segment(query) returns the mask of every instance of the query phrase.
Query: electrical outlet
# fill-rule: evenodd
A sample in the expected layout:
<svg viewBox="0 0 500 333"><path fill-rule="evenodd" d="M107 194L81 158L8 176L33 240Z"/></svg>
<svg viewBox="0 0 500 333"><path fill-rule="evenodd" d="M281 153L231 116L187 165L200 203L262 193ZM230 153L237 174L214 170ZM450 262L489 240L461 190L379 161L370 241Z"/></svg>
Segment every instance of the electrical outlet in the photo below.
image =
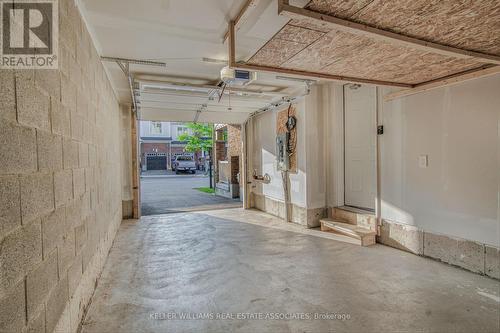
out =
<svg viewBox="0 0 500 333"><path fill-rule="evenodd" d="M418 159L418 164L420 168L427 168L428 166L428 155L420 155Z"/></svg>

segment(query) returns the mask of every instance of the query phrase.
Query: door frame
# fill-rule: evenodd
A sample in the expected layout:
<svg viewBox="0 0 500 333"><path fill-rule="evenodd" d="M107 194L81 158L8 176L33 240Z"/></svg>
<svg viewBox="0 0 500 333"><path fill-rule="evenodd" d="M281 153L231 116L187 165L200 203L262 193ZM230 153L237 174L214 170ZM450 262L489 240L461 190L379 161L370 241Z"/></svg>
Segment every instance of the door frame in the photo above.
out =
<svg viewBox="0 0 500 333"><path fill-rule="evenodd" d="M131 135L132 157L132 182L133 204L133 218L138 220L141 216L141 209L140 186L140 158L141 160L140 152L139 133L140 129L139 125L139 121L137 117L137 113L130 108L131 116Z"/></svg>
<svg viewBox="0 0 500 333"><path fill-rule="evenodd" d="M345 200L346 194L346 163L346 146L345 148L346 140L346 118L345 114L346 110L346 86L350 86L351 84L342 85L343 106L342 110L343 116L343 145L342 149L343 153L343 171L344 169L343 177L344 205L350 207L370 211L373 209L366 207L360 207L346 204ZM378 155L379 150L378 147L378 135L376 130L374 134L375 136L375 188L375 207L373 210L374 214L377 209L379 195L378 190L378 186L379 182L378 175L379 174L378 169L379 160ZM378 126L378 110L379 108L378 87L374 87L375 89L375 128L379 127ZM355 84L359 87L362 85Z"/></svg>
<svg viewBox="0 0 500 333"><path fill-rule="evenodd" d="M332 140L333 144L333 179L334 177L333 199L331 203L336 207L345 206L345 116L345 89L348 83L340 86L336 86L331 93L333 94L333 106L332 119L328 123L333 125L333 136ZM380 226L381 191L381 181L380 136L375 133L376 139L375 146L376 144L376 192L375 213ZM380 113L382 100L380 97L382 90L376 85L376 114L375 116L376 126L381 125Z"/></svg>

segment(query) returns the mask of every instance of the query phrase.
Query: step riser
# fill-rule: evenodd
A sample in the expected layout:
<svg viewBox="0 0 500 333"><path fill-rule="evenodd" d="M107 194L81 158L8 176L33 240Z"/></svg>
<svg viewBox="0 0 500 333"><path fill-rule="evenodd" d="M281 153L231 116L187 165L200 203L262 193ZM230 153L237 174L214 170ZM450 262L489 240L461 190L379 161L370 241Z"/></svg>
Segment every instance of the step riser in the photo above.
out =
<svg viewBox="0 0 500 333"><path fill-rule="evenodd" d="M352 212L338 208L333 208L331 214L334 219L338 219L350 224L357 225L361 227L369 229L376 232L376 220L375 216L366 214L360 214Z"/></svg>
<svg viewBox="0 0 500 333"><path fill-rule="evenodd" d="M321 231L331 232L336 234L345 236L357 241L359 245L364 246L369 246L375 244L376 242L375 234L371 235L366 235L360 234L350 230L347 230L345 227L333 225L330 223L325 221L321 221Z"/></svg>
<svg viewBox="0 0 500 333"><path fill-rule="evenodd" d="M376 239L375 236L366 236L368 237L365 237L361 240L362 244L360 245L364 246L368 246L373 245L376 243Z"/></svg>

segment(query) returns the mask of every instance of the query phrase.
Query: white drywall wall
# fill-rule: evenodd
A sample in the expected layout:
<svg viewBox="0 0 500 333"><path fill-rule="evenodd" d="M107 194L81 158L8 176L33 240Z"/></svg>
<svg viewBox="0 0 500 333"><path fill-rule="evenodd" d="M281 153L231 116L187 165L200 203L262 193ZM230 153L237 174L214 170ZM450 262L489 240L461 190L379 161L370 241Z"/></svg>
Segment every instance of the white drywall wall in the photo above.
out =
<svg viewBox="0 0 500 333"><path fill-rule="evenodd" d="M268 197L280 200L284 200L281 172L277 170L275 141L276 139L276 115L279 110L266 112L254 118L253 139L253 166L251 171L256 170L257 174L268 174L272 177L270 184L255 183L256 187L252 189L252 192L264 195ZM297 142L298 174L290 174L290 191L292 203L302 207L306 207L306 196L305 149L304 141L305 133L305 121L304 116L305 112L305 102L303 100L295 105L297 112L297 130L298 138Z"/></svg>
<svg viewBox="0 0 500 333"><path fill-rule="evenodd" d="M121 151L122 161L126 161L130 163L123 163L121 171L122 177L122 200L124 201L133 200L132 183L132 150L131 145L132 141L131 132L132 117L132 113L130 105L120 105L120 117L121 147Z"/></svg>
<svg viewBox="0 0 500 333"><path fill-rule="evenodd" d="M324 125L323 90L321 86L313 86L309 94L305 99L305 138L306 170L309 177L306 178L307 190L307 207L308 209L325 207L326 199L326 176L325 139L325 133L326 129Z"/></svg>
<svg viewBox="0 0 500 333"><path fill-rule="evenodd" d="M383 218L420 227L426 231L440 233L498 246L500 242L499 201L499 178L500 76L498 75L427 92L381 104L379 123L384 125L385 133L380 137L381 159L381 213ZM419 159L421 155L428 155L428 166L424 168L419 167ZM380 89L382 94L388 93L389 89Z"/></svg>

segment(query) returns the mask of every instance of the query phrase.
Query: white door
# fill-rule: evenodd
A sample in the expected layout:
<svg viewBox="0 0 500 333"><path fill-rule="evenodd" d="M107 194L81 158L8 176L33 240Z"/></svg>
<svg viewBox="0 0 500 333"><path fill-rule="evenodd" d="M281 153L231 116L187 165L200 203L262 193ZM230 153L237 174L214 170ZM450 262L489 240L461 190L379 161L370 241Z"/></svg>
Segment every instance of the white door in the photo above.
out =
<svg viewBox="0 0 500 333"><path fill-rule="evenodd" d="M376 88L372 87L355 85L346 85L344 86L345 156L345 205L370 209L375 209L376 191L376 137L377 133L376 114Z"/></svg>

